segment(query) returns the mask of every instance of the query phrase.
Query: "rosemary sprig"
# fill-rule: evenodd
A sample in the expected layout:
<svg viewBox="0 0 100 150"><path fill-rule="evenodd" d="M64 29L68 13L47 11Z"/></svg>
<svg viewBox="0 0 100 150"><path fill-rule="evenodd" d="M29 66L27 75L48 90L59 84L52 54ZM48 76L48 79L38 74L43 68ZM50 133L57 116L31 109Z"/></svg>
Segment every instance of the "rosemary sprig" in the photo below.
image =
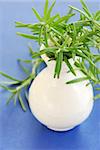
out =
<svg viewBox="0 0 100 150"><path fill-rule="evenodd" d="M31 83L34 79L36 76L36 72L41 62L42 64L43 60L40 58L37 59L33 62L35 63L31 65L33 66L32 72L30 72L26 78L22 80L18 80L2 72L0 72L1 75L6 78L12 80L8 82L3 82L3 85L1 82L0 87L3 88L5 90L7 90L11 94L7 101L7 103L8 105L11 100L15 101L14 102L14 105L16 105L16 101L19 100L19 102L24 112L25 110L26 112L26 109L23 99L21 95L23 88L24 90L24 95L26 98L26 93L25 89L29 89L27 88L29 87ZM19 60L24 62L26 63L29 63L33 61L30 60ZM27 73L25 69L24 67L24 72ZM21 68L23 69L22 66Z"/></svg>

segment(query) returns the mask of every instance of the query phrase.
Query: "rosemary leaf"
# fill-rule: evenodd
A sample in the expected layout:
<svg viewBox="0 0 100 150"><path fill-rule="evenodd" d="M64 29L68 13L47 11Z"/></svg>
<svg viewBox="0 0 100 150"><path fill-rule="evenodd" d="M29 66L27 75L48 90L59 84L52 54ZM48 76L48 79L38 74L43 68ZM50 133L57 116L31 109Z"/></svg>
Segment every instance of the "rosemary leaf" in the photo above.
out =
<svg viewBox="0 0 100 150"><path fill-rule="evenodd" d="M42 19L37 11L33 8L32 9L32 10L36 16L39 21L42 21Z"/></svg>
<svg viewBox="0 0 100 150"><path fill-rule="evenodd" d="M89 77L82 77L80 78L79 78L66 82L66 84L71 84L84 81L89 79L87 78Z"/></svg>
<svg viewBox="0 0 100 150"><path fill-rule="evenodd" d="M34 53L32 47L29 45L28 47L31 58L32 57Z"/></svg>
<svg viewBox="0 0 100 150"><path fill-rule="evenodd" d="M76 76L76 74L72 66L67 58L67 57L64 56L64 60L66 64L69 68L72 73Z"/></svg>
<svg viewBox="0 0 100 150"><path fill-rule="evenodd" d="M98 10L94 15L94 20L100 21L100 10Z"/></svg>
<svg viewBox="0 0 100 150"><path fill-rule="evenodd" d="M16 89L12 89L7 86L0 84L0 87L3 88L3 89L13 93L17 90Z"/></svg>
<svg viewBox="0 0 100 150"><path fill-rule="evenodd" d="M100 56L96 56L94 62L95 63L100 62Z"/></svg>
<svg viewBox="0 0 100 150"><path fill-rule="evenodd" d="M11 80L19 82L20 80L15 79L15 78L8 75L2 72L0 72L0 76L1 75L6 78Z"/></svg>
<svg viewBox="0 0 100 150"><path fill-rule="evenodd" d="M51 27L51 30L55 33L62 37L64 40L65 37L57 30L53 27Z"/></svg>
<svg viewBox="0 0 100 150"><path fill-rule="evenodd" d="M55 69L54 78L56 77L57 74L57 78L59 78L61 70L63 59L63 52L61 51L59 52L58 52L57 56Z"/></svg>
<svg viewBox="0 0 100 150"><path fill-rule="evenodd" d="M41 39L43 28L43 27L42 25L40 30L39 37L39 45L41 45L41 41L42 37Z"/></svg>
<svg viewBox="0 0 100 150"><path fill-rule="evenodd" d="M56 19L61 17L59 16L61 15L57 14L55 15L49 19L48 19L46 23L49 24L54 22L55 20ZM54 25L54 24L53 23L53 25Z"/></svg>
<svg viewBox="0 0 100 150"><path fill-rule="evenodd" d="M96 90L100 90L100 87L96 88L94 89Z"/></svg>
<svg viewBox="0 0 100 150"><path fill-rule="evenodd" d="M85 1L81 0L80 1L85 12L89 17L92 17L91 13L89 12L88 8L84 2Z"/></svg>
<svg viewBox="0 0 100 150"><path fill-rule="evenodd" d="M14 98L15 94L14 92L12 95L11 93L11 95L6 102L7 106L13 98Z"/></svg>
<svg viewBox="0 0 100 150"><path fill-rule="evenodd" d="M100 94L97 94L94 98L94 100L99 99L100 99Z"/></svg>
<svg viewBox="0 0 100 150"><path fill-rule="evenodd" d="M46 14L46 19L50 18L51 13L54 6L56 2L56 0L54 0L54 1L48 11L47 16Z"/></svg>
<svg viewBox="0 0 100 150"><path fill-rule="evenodd" d="M45 46L48 47L48 38L47 29L48 28L44 27L44 36Z"/></svg>
<svg viewBox="0 0 100 150"><path fill-rule="evenodd" d="M88 19L90 19L90 18L86 13L79 9L75 7L71 6L68 6L71 8L77 11L82 14Z"/></svg>
<svg viewBox="0 0 100 150"><path fill-rule="evenodd" d="M30 60L18 59L19 62L23 62L27 64L33 63L32 62L32 60ZM32 54L33 54L33 53L32 52Z"/></svg>
<svg viewBox="0 0 100 150"><path fill-rule="evenodd" d="M26 112L26 108L24 104L24 103L20 94L18 94L18 98L21 106L24 112L25 110Z"/></svg>
<svg viewBox="0 0 100 150"><path fill-rule="evenodd" d="M37 42L38 38L38 37L31 35L18 32L16 34L23 37L30 39L36 40Z"/></svg>
<svg viewBox="0 0 100 150"><path fill-rule="evenodd" d="M44 13L44 17L46 20L46 17L48 9L48 0L45 0Z"/></svg>
<svg viewBox="0 0 100 150"><path fill-rule="evenodd" d="M69 14L60 18L55 22L54 21L54 26L60 23L65 21L67 23L70 18L75 15L74 12L73 14Z"/></svg>
<svg viewBox="0 0 100 150"><path fill-rule="evenodd" d="M34 52L32 56L32 58L35 58L40 56L46 53L50 52L54 53L54 49L56 52L57 48L58 47L49 47L47 48L46 48L38 52Z"/></svg>
<svg viewBox="0 0 100 150"><path fill-rule="evenodd" d="M29 75L30 73L31 72L22 65L22 61L20 60L18 60L20 68L24 71L25 74Z"/></svg>
<svg viewBox="0 0 100 150"><path fill-rule="evenodd" d="M15 22L15 24L17 28L22 28L30 26L28 25L30 24L25 24L21 22Z"/></svg>
<svg viewBox="0 0 100 150"><path fill-rule="evenodd" d="M21 82L13 81L0 81L0 84L3 85L9 85L7 86L12 85L17 85Z"/></svg>
<svg viewBox="0 0 100 150"><path fill-rule="evenodd" d="M18 95L16 94L15 93L14 100L14 104L16 107L16 103L18 99Z"/></svg>

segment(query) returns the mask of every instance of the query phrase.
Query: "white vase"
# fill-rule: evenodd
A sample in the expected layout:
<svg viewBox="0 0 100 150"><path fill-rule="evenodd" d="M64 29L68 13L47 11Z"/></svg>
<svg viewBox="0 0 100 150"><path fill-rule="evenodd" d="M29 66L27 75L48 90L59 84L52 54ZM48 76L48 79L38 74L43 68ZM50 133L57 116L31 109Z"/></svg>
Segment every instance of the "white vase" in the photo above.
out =
<svg viewBox="0 0 100 150"><path fill-rule="evenodd" d="M59 79L53 77L54 73L54 71L55 61L50 61L49 63L47 59L44 55L43 57L47 63L47 67L40 72L33 82L30 88L29 93L29 103L31 110L33 114L41 123L45 125L49 128L56 131L65 131L69 130L83 122L89 115L90 114L93 107L93 91L92 86L90 83L87 87L86 84L90 82L88 80L72 84L66 84L67 81L77 78L82 77L84 77L83 73L77 70L76 72L77 76L74 76L71 72L67 73L68 69L64 62L63 61L60 77ZM73 61L74 60L70 59L71 64L73 65Z"/></svg>

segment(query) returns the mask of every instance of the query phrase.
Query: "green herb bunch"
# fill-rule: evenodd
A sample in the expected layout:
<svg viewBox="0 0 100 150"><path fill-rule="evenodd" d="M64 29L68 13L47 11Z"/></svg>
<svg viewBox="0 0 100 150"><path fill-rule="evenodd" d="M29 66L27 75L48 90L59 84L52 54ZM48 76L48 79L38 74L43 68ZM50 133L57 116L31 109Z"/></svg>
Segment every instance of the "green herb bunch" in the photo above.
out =
<svg viewBox="0 0 100 150"><path fill-rule="evenodd" d="M36 76L36 73L38 68L43 61L41 57L40 56L44 54L48 57L50 61L55 60L56 62L54 74L54 78L59 78L62 67L62 65L63 61L64 61L69 69L70 73L71 71L76 77L76 71L71 64L69 60L71 58L75 61L74 65L76 66L78 70L82 71L85 75L86 76L82 78L78 78L74 80L68 81L67 84L73 84L71 83L81 82L85 80L90 80L93 86L97 85L98 83L100 86L100 69L98 65L96 64L100 62L100 10L94 13L91 13L86 5L83 0L80 0L83 10L81 10L72 6L69 6L69 10L67 14L63 16L62 16L58 13L52 16L51 14L54 6L56 2L54 1L49 8L49 1L47 0L45 2L44 10L44 14L42 17L33 7L32 9L33 13L34 13L38 20L38 22L33 24L29 23L30 24L26 24L21 22L16 22L16 27L19 28L26 28L30 30L32 34L28 34L22 33L17 32L17 35L33 40L35 40L40 46L43 44L45 48L43 50L36 52L33 51L31 47L29 47L29 50L32 57L32 60L25 60L19 59L20 64L23 70L27 75L27 76L28 77L21 81L9 76L6 74L2 72L0 72L1 75L13 81L11 82L6 82L2 84L0 84L0 86L11 93L11 95L7 102L8 104L13 98L15 105L16 103L17 98L18 99L24 111L26 111L26 108L23 102L21 94L22 90L24 89L26 97L28 97L26 93L29 86ZM31 63L32 65L32 72L30 72L24 67L22 65L23 61L25 63ZM74 22L69 22L70 18L74 17L77 11L80 15L80 18ZM91 52L91 48L95 48L95 53ZM80 59L74 60L77 55ZM96 98L100 98L100 94L99 93L96 97ZM95 89L100 91L100 88Z"/></svg>

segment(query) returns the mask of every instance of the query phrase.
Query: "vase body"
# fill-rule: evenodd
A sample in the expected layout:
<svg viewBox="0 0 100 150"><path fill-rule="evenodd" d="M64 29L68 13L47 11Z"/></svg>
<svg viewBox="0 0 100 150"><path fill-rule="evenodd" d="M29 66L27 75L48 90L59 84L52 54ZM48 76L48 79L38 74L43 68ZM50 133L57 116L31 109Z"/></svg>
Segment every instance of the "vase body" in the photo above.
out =
<svg viewBox="0 0 100 150"><path fill-rule="evenodd" d="M51 61L45 69L40 72L33 82L30 88L29 93L29 102L30 108L34 116L43 124L49 128L54 130L57 131L65 131L69 130L78 125L82 123L89 115L90 114L93 107L93 91L92 86L90 83L87 87L86 84L90 82L88 80L72 84L66 84L67 81L72 80L76 78L84 77L83 73L82 72L77 70L76 73L77 75L75 76L70 72L67 71L69 70L63 61L60 77L59 79L55 78L54 77L54 71L55 61Z"/></svg>

